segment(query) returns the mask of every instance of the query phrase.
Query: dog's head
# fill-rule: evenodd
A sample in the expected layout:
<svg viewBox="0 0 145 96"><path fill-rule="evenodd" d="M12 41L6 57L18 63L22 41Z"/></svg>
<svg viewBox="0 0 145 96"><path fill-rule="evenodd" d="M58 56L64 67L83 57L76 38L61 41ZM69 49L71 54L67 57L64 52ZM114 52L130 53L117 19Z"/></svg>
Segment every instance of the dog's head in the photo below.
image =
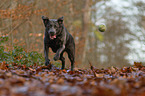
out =
<svg viewBox="0 0 145 96"><path fill-rule="evenodd" d="M63 17L61 17L57 19L50 19L47 17L42 16L42 18L46 31L49 35L50 39L55 39L57 36L58 35L61 33L63 24Z"/></svg>

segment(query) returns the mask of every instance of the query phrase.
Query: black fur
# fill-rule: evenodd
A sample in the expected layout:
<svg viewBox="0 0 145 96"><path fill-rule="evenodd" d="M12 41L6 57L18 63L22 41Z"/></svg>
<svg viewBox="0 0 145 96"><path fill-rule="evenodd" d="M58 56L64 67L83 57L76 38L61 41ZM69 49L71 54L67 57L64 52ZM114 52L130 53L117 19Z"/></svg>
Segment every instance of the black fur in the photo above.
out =
<svg viewBox="0 0 145 96"><path fill-rule="evenodd" d="M63 17L61 17L58 19L50 19L46 17L42 16L42 18L45 28L44 46L45 62L46 67L50 62L49 58L48 57L49 48L51 48L53 52L55 52L56 53L53 59L56 61L57 60L61 60L62 62L62 68L60 69L64 69L65 67L65 58L63 57L63 53L66 52L67 52L69 58L71 62L71 69L73 72L75 57L75 45L74 40L71 34L68 32L63 23Z"/></svg>

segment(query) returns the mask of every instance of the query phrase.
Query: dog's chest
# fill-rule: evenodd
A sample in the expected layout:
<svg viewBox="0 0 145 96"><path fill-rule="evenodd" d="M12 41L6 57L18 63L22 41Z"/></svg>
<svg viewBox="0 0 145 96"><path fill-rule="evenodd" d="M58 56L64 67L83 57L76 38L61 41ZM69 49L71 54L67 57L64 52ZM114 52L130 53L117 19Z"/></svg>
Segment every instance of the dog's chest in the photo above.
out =
<svg viewBox="0 0 145 96"><path fill-rule="evenodd" d="M49 45L53 52L55 52L60 48L62 44L61 40L57 39L53 39L55 40L51 40L49 43Z"/></svg>

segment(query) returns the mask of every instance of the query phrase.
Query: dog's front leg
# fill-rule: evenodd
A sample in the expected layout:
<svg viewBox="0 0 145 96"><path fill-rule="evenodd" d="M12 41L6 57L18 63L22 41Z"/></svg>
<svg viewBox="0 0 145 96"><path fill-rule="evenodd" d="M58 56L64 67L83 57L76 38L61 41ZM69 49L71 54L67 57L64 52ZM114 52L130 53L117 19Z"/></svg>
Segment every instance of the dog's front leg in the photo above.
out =
<svg viewBox="0 0 145 96"><path fill-rule="evenodd" d="M65 48L65 45L61 45L63 46L59 48L56 53L54 57L54 59L55 61L59 59L60 59L60 55Z"/></svg>
<svg viewBox="0 0 145 96"><path fill-rule="evenodd" d="M47 44L44 44L44 50L45 60L45 64L46 66L49 65L50 61L48 57L49 47Z"/></svg>

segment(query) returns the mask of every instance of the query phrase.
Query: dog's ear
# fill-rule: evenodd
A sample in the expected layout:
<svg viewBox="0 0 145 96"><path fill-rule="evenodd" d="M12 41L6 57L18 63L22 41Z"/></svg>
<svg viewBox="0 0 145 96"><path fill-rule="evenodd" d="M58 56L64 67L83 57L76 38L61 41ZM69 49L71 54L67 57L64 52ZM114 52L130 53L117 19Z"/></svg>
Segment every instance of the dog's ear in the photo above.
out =
<svg viewBox="0 0 145 96"><path fill-rule="evenodd" d="M49 18L44 16L42 16L42 19L45 26L45 28L48 22L49 22Z"/></svg>
<svg viewBox="0 0 145 96"><path fill-rule="evenodd" d="M57 19L58 23L58 24L62 25L63 23L63 19L64 17L63 16Z"/></svg>

